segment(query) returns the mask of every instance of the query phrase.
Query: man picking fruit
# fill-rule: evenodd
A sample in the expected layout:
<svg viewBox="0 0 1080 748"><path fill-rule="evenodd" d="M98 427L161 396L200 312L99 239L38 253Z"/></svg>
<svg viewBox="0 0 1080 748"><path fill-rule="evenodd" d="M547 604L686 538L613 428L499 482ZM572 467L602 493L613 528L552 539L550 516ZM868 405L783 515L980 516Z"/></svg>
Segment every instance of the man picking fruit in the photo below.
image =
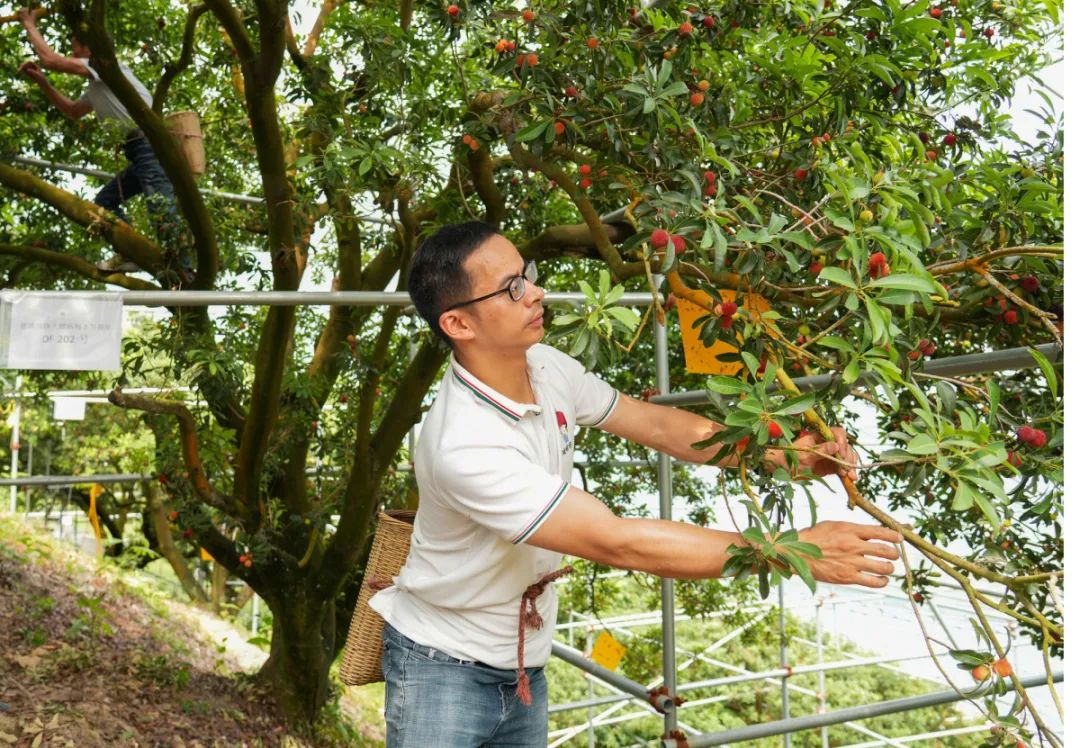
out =
<svg viewBox="0 0 1080 748"><path fill-rule="evenodd" d="M159 234L168 236L170 228L175 229L174 237L179 237L180 220L177 215L173 188L144 134L135 125L129 113L90 64L91 49L75 35L71 36L72 57L67 57L56 52L48 44L37 27L37 14L28 8L21 8L17 13L40 63L24 62L17 71L37 84L51 104L69 118L76 120L93 111L106 128L123 134L123 149L129 165L109 182L95 196L92 202L114 213L121 221L129 222L121 206L136 195L145 194L148 208L157 217ZM53 87L42 69L88 78L88 84L80 99L73 101ZM97 265L100 270L108 272L131 272L139 270L139 266L115 253L111 258ZM153 103L150 93L126 65L120 63L119 67L126 79L149 107ZM178 272L184 280L192 278L190 260L181 248L178 253Z"/></svg>
<svg viewBox="0 0 1080 748"><path fill-rule="evenodd" d="M414 459L420 499L408 558L393 586L374 595L369 604L385 619L383 660L388 747L545 746L547 731L547 691L544 668L551 651L558 601L549 583L560 574L563 554L671 578L718 578L734 546L746 545L741 535L674 521L617 517L597 498L571 484L574 426L599 428L686 461L705 463L718 447L698 451L692 445L724 427L688 411L646 403L619 393L568 356L544 344L543 299L534 262L526 263L512 243L487 224L471 222L441 227L419 247L412 262L407 286L415 308L453 351L450 364L423 426ZM824 522L801 532L800 538L821 548L821 559L807 559L816 580L883 588L898 556L899 534L877 526ZM800 468L820 474L855 471L856 458L842 429L834 429L836 442L820 443L815 435L798 439ZM772 450L768 458L773 467L784 464L782 450Z"/></svg>

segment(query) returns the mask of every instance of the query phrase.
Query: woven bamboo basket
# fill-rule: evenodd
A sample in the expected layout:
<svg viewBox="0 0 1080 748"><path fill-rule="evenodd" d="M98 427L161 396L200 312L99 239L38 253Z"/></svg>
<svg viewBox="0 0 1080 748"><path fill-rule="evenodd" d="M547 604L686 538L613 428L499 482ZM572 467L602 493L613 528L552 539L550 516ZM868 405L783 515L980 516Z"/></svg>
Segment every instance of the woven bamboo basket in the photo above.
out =
<svg viewBox="0 0 1080 748"><path fill-rule="evenodd" d="M370 584L373 580L388 582L398 574L408 555L415 512L410 510L391 510L379 514L379 521L342 657L339 676L344 685L362 685L383 681L382 665L382 641L383 619L367 605L375 591Z"/></svg>
<svg viewBox="0 0 1080 748"><path fill-rule="evenodd" d="M166 125L170 131L178 140L186 160L193 175L199 178L205 171L205 153L202 133L197 113L193 111L182 111L170 114L165 117Z"/></svg>

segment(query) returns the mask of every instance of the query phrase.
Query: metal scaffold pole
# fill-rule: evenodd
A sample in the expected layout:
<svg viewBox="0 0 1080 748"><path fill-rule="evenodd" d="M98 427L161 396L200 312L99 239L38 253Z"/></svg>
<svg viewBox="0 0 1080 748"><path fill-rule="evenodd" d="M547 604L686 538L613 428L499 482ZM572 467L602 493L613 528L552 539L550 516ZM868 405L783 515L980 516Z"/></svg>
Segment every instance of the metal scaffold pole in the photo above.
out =
<svg viewBox="0 0 1080 748"><path fill-rule="evenodd" d="M661 578L662 627L662 668L664 684L673 700L677 696L676 681L675 605L673 579ZM670 390L667 337L666 326L660 322L658 316L654 316L656 385L661 394L668 394ZM673 519L672 502L672 464L670 456L660 452L658 456L658 479L660 500L659 513L661 519L669 520ZM678 719L674 706L664 717L665 735L671 735L673 731L678 729ZM662 277L657 277L657 284L662 283Z"/></svg>
<svg viewBox="0 0 1080 748"><path fill-rule="evenodd" d="M781 579L777 587L778 595L778 617L779 639L780 668L788 671L782 676L781 685L781 708L783 720L788 720L790 716L789 683L790 672L788 668L787 653L787 640L785 622L784 587L783 579ZM784 748L791 748L790 734L784 734L783 739Z"/></svg>

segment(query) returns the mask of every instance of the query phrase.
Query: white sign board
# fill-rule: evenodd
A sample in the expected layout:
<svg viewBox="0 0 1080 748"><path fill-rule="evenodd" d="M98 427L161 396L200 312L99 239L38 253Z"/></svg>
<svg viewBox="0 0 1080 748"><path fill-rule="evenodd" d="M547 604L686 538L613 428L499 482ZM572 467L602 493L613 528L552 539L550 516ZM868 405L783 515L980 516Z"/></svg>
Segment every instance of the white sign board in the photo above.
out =
<svg viewBox="0 0 1080 748"><path fill-rule="evenodd" d="M81 421L85 419L86 404L86 400L82 398L70 397L59 397L53 399L54 405L54 411L53 416L54 420L64 420Z"/></svg>
<svg viewBox="0 0 1080 748"><path fill-rule="evenodd" d="M0 368L15 369L83 370L118 370L120 365L123 307L119 293L2 290L0 294Z"/></svg>

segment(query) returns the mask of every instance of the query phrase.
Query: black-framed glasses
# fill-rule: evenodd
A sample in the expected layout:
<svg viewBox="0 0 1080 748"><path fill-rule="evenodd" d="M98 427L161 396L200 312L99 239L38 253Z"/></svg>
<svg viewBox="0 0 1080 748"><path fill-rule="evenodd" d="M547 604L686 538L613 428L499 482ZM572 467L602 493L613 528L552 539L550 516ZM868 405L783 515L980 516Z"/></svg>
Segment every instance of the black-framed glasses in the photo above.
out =
<svg viewBox="0 0 1080 748"><path fill-rule="evenodd" d="M512 301L516 302L521 300L524 296L527 288L526 281L535 285L538 277L537 268L535 261L529 261L525 265L521 274L513 276L506 287L482 296L453 304L446 308L444 312L498 296L504 293L508 294Z"/></svg>

